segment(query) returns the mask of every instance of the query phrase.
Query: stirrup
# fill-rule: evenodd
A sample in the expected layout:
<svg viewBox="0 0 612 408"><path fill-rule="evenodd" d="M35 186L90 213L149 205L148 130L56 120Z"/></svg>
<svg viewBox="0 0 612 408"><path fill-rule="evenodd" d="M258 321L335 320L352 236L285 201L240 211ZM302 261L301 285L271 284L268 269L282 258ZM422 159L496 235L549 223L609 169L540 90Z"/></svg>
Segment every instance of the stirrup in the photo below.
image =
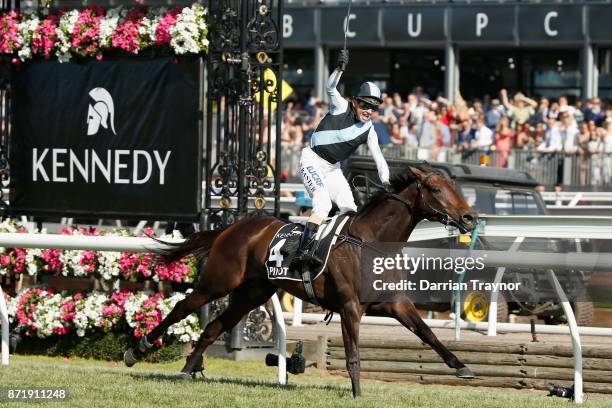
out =
<svg viewBox="0 0 612 408"><path fill-rule="evenodd" d="M317 254L310 251L305 251L301 254L298 254L294 259L294 261L298 261L301 264L308 264L312 266L317 266L322 264L324 262L316 255Z"/></svg>

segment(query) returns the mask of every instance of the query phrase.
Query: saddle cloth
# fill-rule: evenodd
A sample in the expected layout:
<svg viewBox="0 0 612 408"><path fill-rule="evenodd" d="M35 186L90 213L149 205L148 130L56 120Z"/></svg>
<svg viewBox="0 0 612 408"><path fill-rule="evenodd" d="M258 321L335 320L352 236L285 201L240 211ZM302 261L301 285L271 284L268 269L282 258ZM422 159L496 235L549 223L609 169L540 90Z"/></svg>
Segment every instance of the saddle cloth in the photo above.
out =
<svg viewBox="0 0 612 408"><path fill-rule="evenodd" d="M291 263L297 252L301 235L304 228L303 224L291 223L283 226L278 230L270 243L265 264L268 276L268 279L282 279L298 281L302 281L301 269L290 269ZM322 265L318 267L316 271L311 271L313 276L312 280L316 279L325 269L331 249L335 243L338 235L348 219L349 216L343 214L332 218L326 223L319 226L312 245L318 245L316 252L317 256L324 261Z"/></svg>

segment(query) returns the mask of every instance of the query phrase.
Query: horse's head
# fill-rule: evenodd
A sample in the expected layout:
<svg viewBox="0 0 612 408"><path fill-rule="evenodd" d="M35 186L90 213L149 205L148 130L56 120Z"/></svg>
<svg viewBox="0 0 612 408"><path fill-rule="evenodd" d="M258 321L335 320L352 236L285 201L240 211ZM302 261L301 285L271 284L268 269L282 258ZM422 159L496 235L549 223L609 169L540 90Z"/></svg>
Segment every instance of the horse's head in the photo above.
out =
<svg viewBox="0 0 612 408"><path fill-rule="evenodd" d="M394 189L399 190L404 186L403 190L398 192L400 196L408 196L408 192L416 184L417 195L411 197L413 211L422 218L457 227L463 233L471 231L476 227L477 213L455 189L450 179L427 163L409 166L409 173L404 179L410 182L398 183L394 180Z"/></svg>

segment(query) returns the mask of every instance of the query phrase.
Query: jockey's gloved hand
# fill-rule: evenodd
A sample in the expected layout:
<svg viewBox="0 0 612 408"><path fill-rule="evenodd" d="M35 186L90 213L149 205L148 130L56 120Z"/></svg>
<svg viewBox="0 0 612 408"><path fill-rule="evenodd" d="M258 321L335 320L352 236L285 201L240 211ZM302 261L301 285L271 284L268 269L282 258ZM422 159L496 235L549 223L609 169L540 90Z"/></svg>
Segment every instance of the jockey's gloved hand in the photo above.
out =
<svg viewBox="0 0 612 408"><path fill-rule="evenodd" d="M385 191L392 194L393 192L394 194L393 188L390 182L386 181L388 182L383 182L383 186Z"/></svg>
<svg viewBox="0 0 612 408"><path fill-rule="evenodd" d="M338 68L342 71L344 71L349 61L349 54L348 50L341 50L338 59Z"/></svg>

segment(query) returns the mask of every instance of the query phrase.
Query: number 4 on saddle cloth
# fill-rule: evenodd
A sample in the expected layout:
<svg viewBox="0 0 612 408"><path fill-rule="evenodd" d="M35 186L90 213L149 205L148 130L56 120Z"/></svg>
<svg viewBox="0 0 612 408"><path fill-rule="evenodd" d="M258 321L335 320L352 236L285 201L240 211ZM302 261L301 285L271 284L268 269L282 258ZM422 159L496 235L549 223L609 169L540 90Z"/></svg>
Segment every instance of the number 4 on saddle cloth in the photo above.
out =
<svg viewBox="0 0 612 408"><path fill-rule="evenodd" d="M305 227L301 224L291 223L283 226L277 231L270 244L267 259L265 264L267 269L268 279L282 279L298 281L303 281L303 273L301 266L294 264L292 269L291 266L294 257L297 255L297 250L302 232ZM317 266L316 270L309 271L314 281L325 269L330 252L339 234L349 217L346 215L339 215L332 218L325 223L320 225L314 238L309 245L317 245L316 254L318 258L324 260L322 264Z"/></svg>

